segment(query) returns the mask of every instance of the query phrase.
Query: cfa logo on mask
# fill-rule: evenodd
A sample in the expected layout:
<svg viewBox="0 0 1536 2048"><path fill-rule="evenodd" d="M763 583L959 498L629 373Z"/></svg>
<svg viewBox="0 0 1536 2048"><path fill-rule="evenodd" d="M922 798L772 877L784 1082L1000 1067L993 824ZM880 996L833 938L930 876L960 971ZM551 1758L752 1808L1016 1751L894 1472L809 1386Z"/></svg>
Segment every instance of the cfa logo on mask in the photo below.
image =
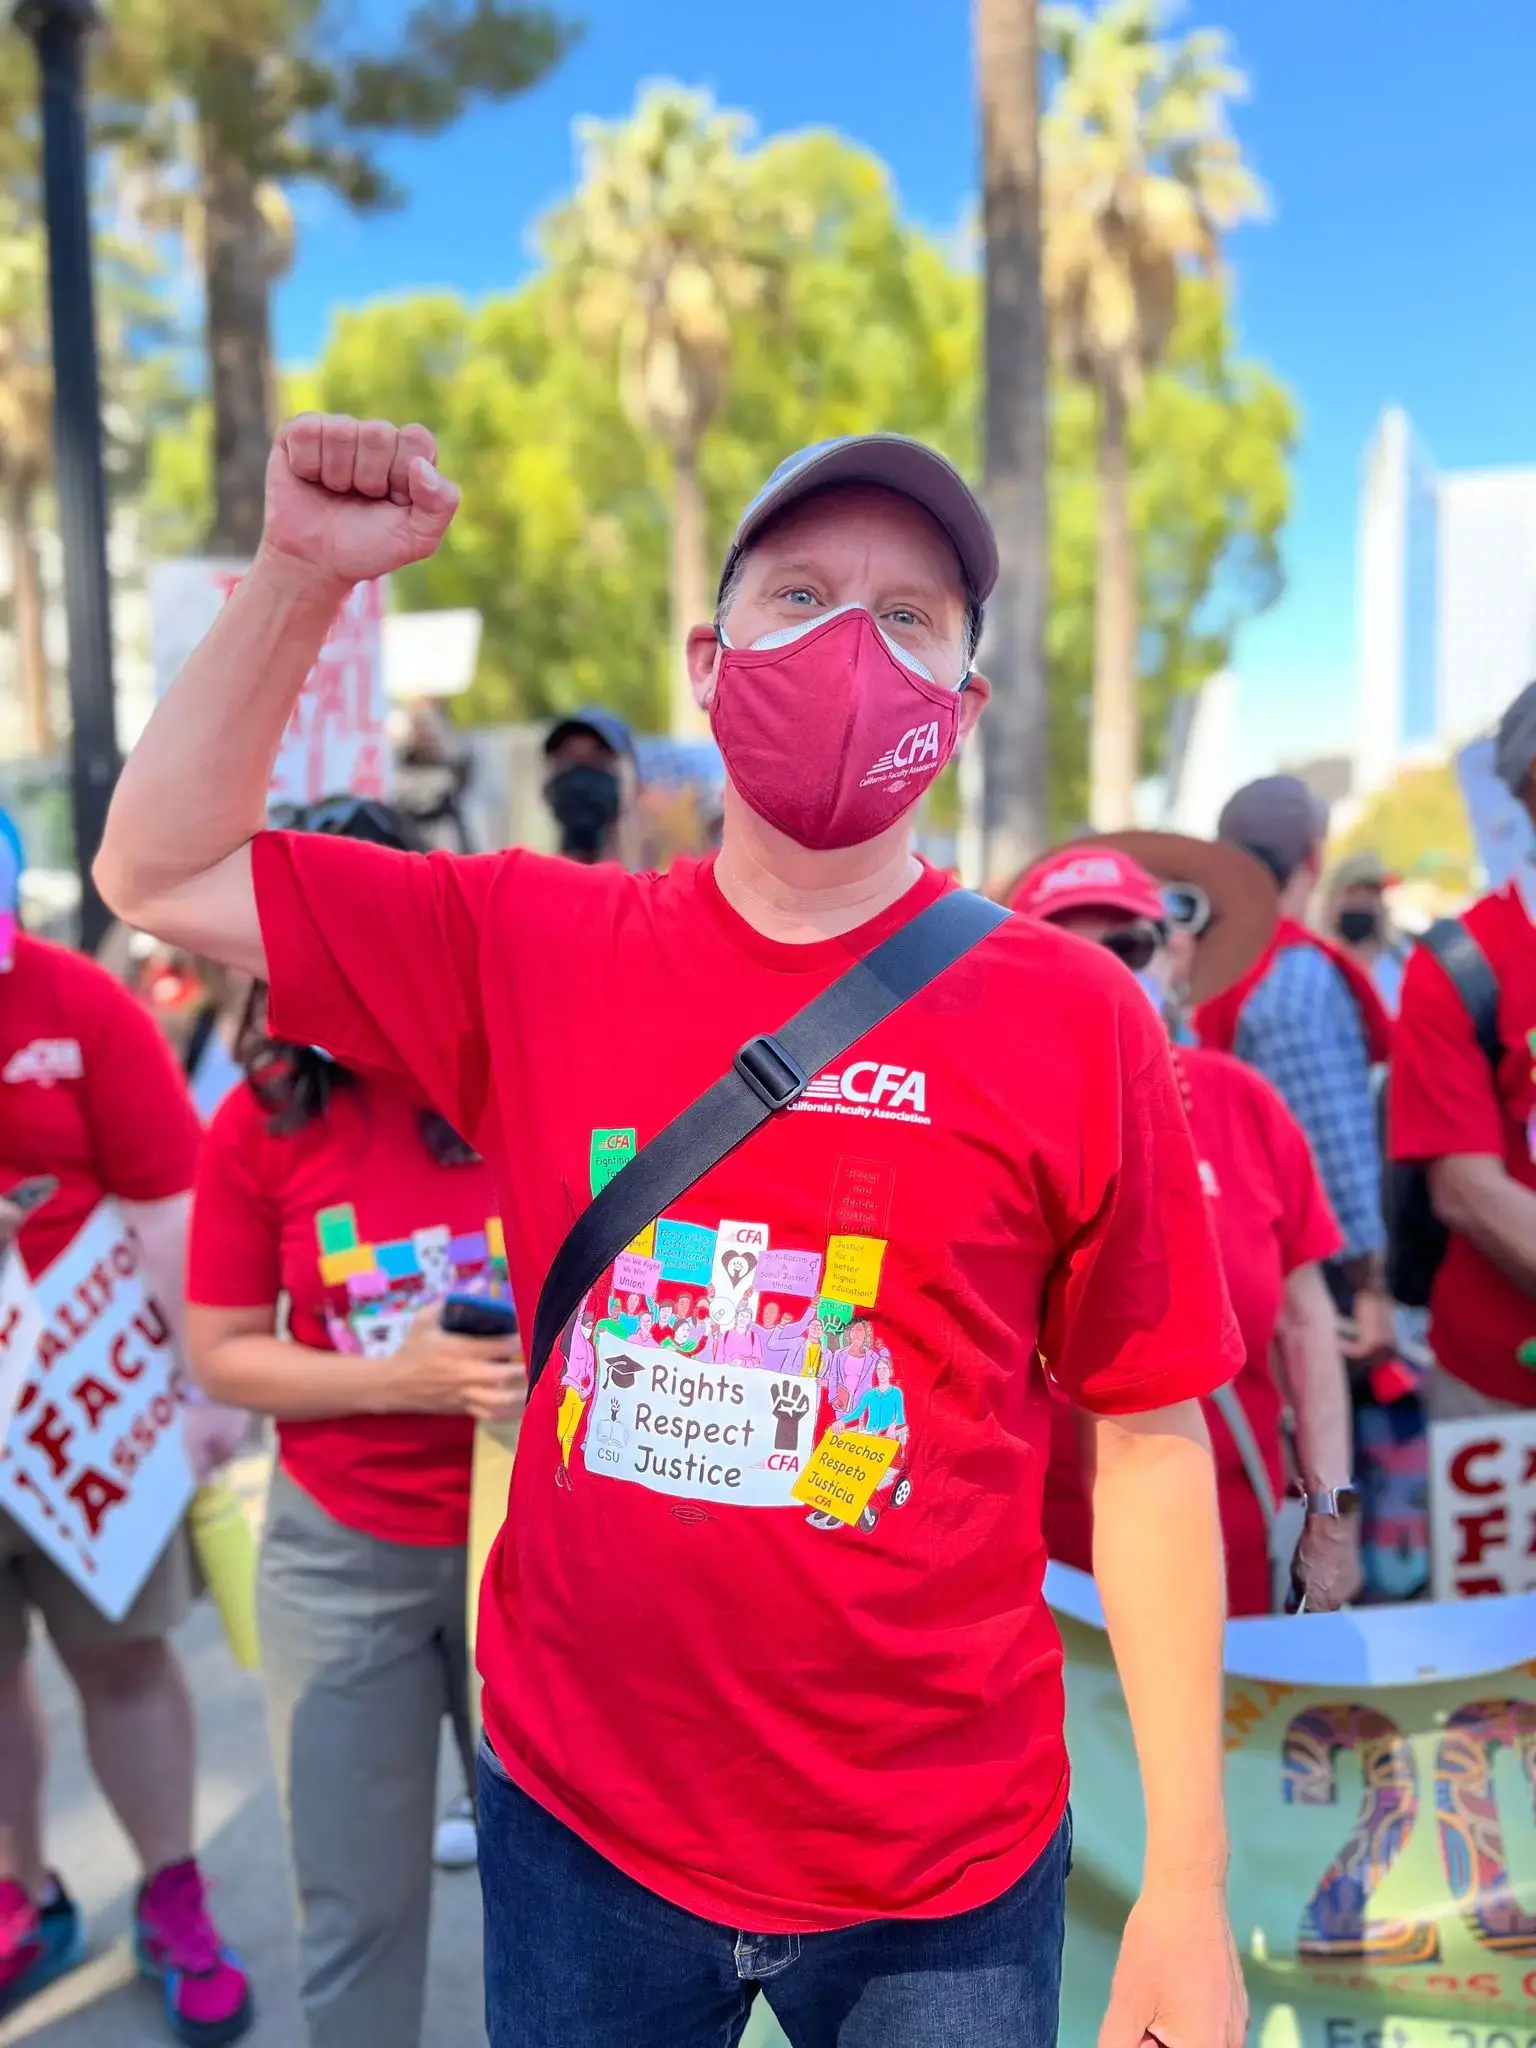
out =
<svg viewBox="0 0 1536 2048"><path fill-rule="evenodd" d="M912 773L941 760L940 728L937 721L929 721L908 729L893 747L882 754L862 779L861 788L885 783L897 787Z"/></svg>

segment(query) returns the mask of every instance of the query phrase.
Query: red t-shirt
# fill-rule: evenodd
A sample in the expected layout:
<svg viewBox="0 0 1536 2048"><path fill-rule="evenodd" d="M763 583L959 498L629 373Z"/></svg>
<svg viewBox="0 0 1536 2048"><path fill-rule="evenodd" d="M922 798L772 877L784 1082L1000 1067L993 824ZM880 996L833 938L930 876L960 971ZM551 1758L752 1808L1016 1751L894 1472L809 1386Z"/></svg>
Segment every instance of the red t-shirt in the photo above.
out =
<svg viewBox="0 0 1536 2048"><path fill-rule="evenodd" d="M1190 1122L1215 1223L1227 1286L1243 1343L1244 1365L1233 1385L1266 1463L1277 1500L1286 1484L1281 1435L1282 1399L1270 1355L1287 1277L1301 1267L1336 1255L1342 1243L1306 1137L1276 1090L1253 1069L1223 1054L1180 1047L1176 1057L1187 1080ZM1263 1514L1232 1435L1214 1402L1203 1403L1216 1457L1221 1518L1226 1549L1229 1609L1235 1616L1269 1612L1271 1595ZM1092 1512L1083 1483L1078 1418L1065 1403L1058 1403L1054 1422L1045 1525L1050 1556L1091 1571Z"/></svg>
<svg viewBox="0 0 1536 2048"><path fill-rule="evenodd" d="M1105 1411L1145 1410L1204 1393L1237 1364L1210 1223L1162 1032L1123 969L1080 941L1015 918L822 1074L799 1106L769 1122L678 1200L587 1299L567 1373L553 1360L529 1403L505 1525L486 1574L478 1636L487 1725L502 1763L528 1793L642 1885L717 1924L807 1932L883 1916L951 1914L995 1899L1029 1867L1057 1825L1067 1791L1059 1637L1042 1598L1040 1511L1050 1419L1036 1349L1079 1400ZM642 877L523 854L410 857L317 837L262 836L254 868L279 1030L386 1073L412 1073L491 1160L504 1200L513 1285L526 1329L555 1249L632 1132L642 1145L726 1070L746 1039L778 1026L948 883L929 869L894 908L845 938L791 947L758 934L724 901L708 861ZM665 1304L708 1332L705 1348L681 1357L652 1319Z"/></svg>
<svg viewBox="0 0 1536 2048"><path fill-rule="evenodd" d="M358 1082L336 1087L328 1114L295 1134L273 1135L254 1091L242 1085L222 1104L207 1133L199 1165L189 1259L189 1300L216 1308L266 1307L289 1295L292 1338L314 1348L385 1358L397 1349L415 1312L455 1288L478 1289L504 1284L504 1256L491 1177L484 1165L435 1165L419 1134L420 1107L392 1089ZM277 1424L281 1461L289 1476L339 1523L381 1540L427 1546L455 1546L467 1541L473 1424L467 1417L381 1414Z"/></svg>
<svg viewBox="0 0 1536 2048"><path fill-rule="evenodd" d="M0 1194L25 1179L47 1174L59 1180L58 1190L20 1229L17 1242L30 1273L37 1274L57 1259L104 1197L147 1203L185 1193L193 1182L201 1130L179 1068L150 1016L105 970L83 955L25 934L17 936L14 966L0 976Z"/></svg>
<svg viewBox="0 0 1536 2048"><path fill-rule="evenodd" d="M1498 1032L1505 1052L1495 1073L1478 1043L1469 1013L1436 958L1424 948L1414 949L1406 970L1389 1087L1391 1150L1399 1161L1427 1162L1461 1154L1500 1158L1513 1180L1536 1190L1536 932L1515 884L1473 905L1462 920L1484 953L1499 984ZM1519 1361L1522 1347L1536 1344L1536 1303L1518 1290L1466 1239L1453 1233L1432 1292L1430 1339L1436 1358L1448 1372L1490 1399L1536 1407L1536 1372Z"/></svg>

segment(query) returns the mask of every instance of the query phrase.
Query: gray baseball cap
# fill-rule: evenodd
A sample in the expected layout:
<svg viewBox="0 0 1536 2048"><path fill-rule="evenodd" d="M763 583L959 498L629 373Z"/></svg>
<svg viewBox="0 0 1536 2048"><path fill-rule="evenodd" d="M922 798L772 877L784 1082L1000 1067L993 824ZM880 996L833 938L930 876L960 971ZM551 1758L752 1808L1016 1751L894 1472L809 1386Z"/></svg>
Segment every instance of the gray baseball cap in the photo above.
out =
<svg viewBox="0 0 1536 2048"><path fill-rule="evenodd" d="M1236 792L1223 810L1218 825L1218 837L1251 853L1269 869L1282 888L1328 832L1329 808L1299 778L1285 774L1259 779Z"/></svg>
<svg viewBox="0 0 1536 2048"><path fill-rule="evenodd" d="M742 554L770 520L811 493L834 485L865 483L896 490L922 506L944 527L961 562L969 596L979 605L990 595L999 574L998 550L991 523L980 502L954 466L936 450L910 437L887 433L842 436L804 447L781 462L742 514L721 572L720 587L722 593Z"/></svg>
<svg viewBox="0 0 1536 2048"><path fill-rule="evenodd" d="M569 737L578 732L593 735L617 757L635 758L635 746L629 726L619 715L600 707L583 707L558 719L547 734L544 744L545 756L550 755Z"/></svg>
<svg viewBox="0 0 1536 2048"><path fill-rule="evenodd" d="M1508 708L1501 719L1496 740L1495 764L1499 778L1517 799L1522 799L1536 760L1536 681L1526 687Z"/></svg>

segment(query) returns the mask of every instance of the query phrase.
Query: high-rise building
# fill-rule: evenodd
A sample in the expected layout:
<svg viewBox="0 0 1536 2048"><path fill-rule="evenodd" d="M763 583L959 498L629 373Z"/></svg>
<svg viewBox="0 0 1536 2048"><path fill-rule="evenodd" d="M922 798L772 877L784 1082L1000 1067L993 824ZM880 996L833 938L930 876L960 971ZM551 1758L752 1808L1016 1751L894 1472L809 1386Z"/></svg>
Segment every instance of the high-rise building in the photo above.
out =
<svg viewBox="0 0 1536 2048"><path fill-rule="evenodd" d="M1488 727L1525 683L1536 677L1536 468L1437 473L1402 410L1393 408L1382 415L1367 451L1360 503L1358 542L1358 766L1362 792L1381 786L1404 760L1430 750L1447 751Z"/></svg>

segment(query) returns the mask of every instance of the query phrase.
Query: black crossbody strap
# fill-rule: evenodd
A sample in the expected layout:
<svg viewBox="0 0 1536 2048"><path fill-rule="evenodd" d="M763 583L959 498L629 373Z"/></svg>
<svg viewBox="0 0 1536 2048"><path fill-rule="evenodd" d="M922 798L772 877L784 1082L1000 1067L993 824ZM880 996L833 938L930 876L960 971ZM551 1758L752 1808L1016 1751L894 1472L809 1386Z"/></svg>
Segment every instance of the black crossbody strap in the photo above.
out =
<svg viewBox="0 0 1536 2048"><path fill-rule="evenodd" d="M1498 1067L1504 1055L1498 1023L1499 983L1480 945L1460 919L1444 919L1432 925L1419 941L1434 955L1452 983L1472 1021L1479 1046L1492 1065Z"/></svg>
<svg viewBox="0 0 1536 2048"><path fill-rule="evenodd" d="M602 1189L571 1227L553 1260L540 1295L527 1359L530 1390L587 1292L629 1244L675 1200L773 1115L787 1109L805 1091L810 1079L961 958L1011 914L972 891L955 891L938 898L849 969L774 1034L757 1036L742 1048L728 1072L665 1127Z"/></svg>

